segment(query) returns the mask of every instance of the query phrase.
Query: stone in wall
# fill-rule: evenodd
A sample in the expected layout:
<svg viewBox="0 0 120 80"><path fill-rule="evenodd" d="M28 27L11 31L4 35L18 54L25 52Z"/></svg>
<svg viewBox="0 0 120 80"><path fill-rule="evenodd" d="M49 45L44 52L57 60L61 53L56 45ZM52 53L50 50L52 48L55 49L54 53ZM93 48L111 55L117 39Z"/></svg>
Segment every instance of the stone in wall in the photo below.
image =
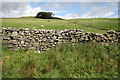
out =
<svg viewBox="0 0 120 80"><path fill-rule="evenodd" d="M118 39L120 38L120 32L118 32L111 30L107 32L107 34L92 33L90 32L83 33L83 30L77 29L72 29L57 31L59 30L51 30L37 29L33 30L26 28L27 29L13 28L2 28L0 31L1 34L0 35L1 36L3 40L3 44L5 43L9 44L7 46L12 50L16 50L20 49L27 48L31 50L34 50L39 53L47 50L51 48L56 46L58 44L68 42L76 43L83 42L94 42L111 43L118 43Z"/></svg>

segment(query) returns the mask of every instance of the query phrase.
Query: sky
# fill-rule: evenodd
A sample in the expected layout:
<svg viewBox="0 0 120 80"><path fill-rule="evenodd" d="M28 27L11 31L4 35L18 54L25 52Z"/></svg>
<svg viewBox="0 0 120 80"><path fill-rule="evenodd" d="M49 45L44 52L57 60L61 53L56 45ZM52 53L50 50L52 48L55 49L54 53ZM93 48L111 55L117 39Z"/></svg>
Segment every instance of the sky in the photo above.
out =
<svg viewBox="0 0 120 80"><path fill-rule="evenodd" d="M55 17L59 17L65 19L83 18L117 18L118 16L118 2L4 2L0 3L0 5L3 5L1 6L0 7L0 17L14 18L18 17L31 16L36 16L37 13L43 11L49 12L53 12Z"/></svg>

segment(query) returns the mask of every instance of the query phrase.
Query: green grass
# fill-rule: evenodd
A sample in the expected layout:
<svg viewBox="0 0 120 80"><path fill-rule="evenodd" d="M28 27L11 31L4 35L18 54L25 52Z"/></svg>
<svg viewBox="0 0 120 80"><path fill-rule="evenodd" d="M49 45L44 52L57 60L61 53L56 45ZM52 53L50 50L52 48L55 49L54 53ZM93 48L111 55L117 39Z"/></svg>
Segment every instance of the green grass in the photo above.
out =
<svg viewBox="0 0 120 80"><path fill-rule="evenodd" d="M4 45L3 50L3 65L2 70L3 78L118 78L118 60L119 56L118 49L118 45L112 44L114 45L105 46L98 43L91 43L77 44L65 43L67 44L63 44L59 45L52 49L42 53L35 53L26 49L17 51L11 51L7 48Z"/></svg>
<svg viewBox="0 0 120 80"><path fill-rule="evenodd" d="M90 32L103 33L107 33L105 32L112 29L113 30L118 30L118 19L116 18L102 18L98 19L100 18L95 19L97 18L83 19L75 19L67 20L51 19L37 19L33 17L22 17L20 18L4 18L2 19L2 23L1 27L8 27L23 28L38 29L44 29L51 30L49 29L57 30L72 29L81 29L85 31L86 32ZM44 25L46 27L40 27L40 25ZM49 21L51 22L48 22Z"/></svg>

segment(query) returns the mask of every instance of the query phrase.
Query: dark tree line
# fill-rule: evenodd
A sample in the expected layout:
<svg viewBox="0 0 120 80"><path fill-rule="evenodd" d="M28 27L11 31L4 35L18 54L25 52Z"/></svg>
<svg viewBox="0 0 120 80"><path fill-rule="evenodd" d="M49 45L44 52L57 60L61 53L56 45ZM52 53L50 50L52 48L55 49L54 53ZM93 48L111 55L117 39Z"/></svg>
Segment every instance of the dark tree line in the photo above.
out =
<svg viewBox="0 0 120 80"><path fill-rule="evenodd" d="M51 12L38 12L35 18L48 19L62 19L57 17L52 17L55 15Z"/></svg>
<svg viewBox="0 0 120 80"><path fill-rule="evenodd" d="M51 12L38 12L35 18L40 18L47 19L51 19L54 14Z"/></svg>

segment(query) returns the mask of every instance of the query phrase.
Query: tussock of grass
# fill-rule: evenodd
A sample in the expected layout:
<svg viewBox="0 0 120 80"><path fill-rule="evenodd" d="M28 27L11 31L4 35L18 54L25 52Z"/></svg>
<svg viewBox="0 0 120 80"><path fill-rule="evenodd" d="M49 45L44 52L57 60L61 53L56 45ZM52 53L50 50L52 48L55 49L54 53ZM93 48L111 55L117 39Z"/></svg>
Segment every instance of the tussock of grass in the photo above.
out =
<svg viewBox="0 0 120 80"><path fill-rule="evenodd" d="M10 51L8 48L4 47L3 48L3 68L2 66L3 72L3 77L6 78L118 78L118 49L117 45L113 45L105 46L98 43L90 44L92 43L77 44L65 43L67 44L63 44L56 46L57 47L51 49L46 52L40 53L34 53L34 51L26 50L27 49L16 51Z"/></svg>

